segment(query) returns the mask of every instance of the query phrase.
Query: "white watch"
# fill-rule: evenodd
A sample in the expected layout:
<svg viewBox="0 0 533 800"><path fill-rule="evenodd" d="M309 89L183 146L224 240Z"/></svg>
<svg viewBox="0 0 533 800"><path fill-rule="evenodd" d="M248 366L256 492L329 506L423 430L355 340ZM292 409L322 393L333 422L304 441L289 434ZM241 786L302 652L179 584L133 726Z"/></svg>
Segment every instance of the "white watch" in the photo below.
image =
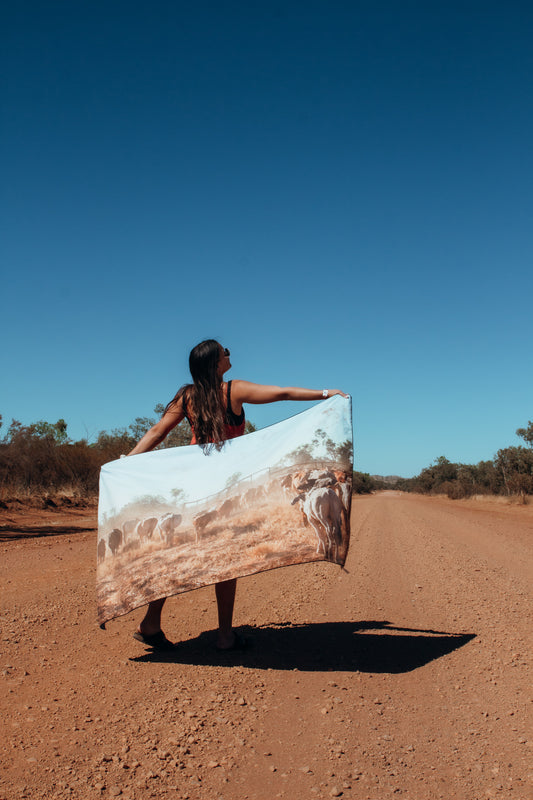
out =
<svg viewBox="0 0 533 800"><path fill-rule="evenodd" d="M322 394L322 395L324 398L328 398L329 396L329 390L327 389L323 389Z"/></svg>

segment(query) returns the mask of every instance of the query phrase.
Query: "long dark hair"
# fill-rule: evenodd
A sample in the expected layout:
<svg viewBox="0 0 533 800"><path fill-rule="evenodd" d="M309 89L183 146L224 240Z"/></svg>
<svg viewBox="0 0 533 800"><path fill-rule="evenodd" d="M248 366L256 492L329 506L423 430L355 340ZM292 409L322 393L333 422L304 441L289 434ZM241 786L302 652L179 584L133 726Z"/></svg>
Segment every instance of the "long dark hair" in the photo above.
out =
<svg viewBox="0 0 533 800"><path fill-rule="evenodd" d="M165 414L181 397L188 417L193 426L197 442L203 446L204 452L209 452L213 447L220 451L226 438L225 417L223 406L222 381L218 373L221 350L221 346L216 340L210 339L201 342L192 349L189 356L189 368L194 382L181 387L165 409Z"/></svg>

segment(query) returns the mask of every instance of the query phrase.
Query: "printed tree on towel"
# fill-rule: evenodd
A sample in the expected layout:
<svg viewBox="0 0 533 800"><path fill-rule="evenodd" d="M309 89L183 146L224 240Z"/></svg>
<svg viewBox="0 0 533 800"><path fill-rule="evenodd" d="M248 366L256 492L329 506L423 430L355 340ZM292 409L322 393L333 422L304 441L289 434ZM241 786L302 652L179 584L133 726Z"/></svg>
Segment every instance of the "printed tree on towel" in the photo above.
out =
<svg viewBox="0 0 533 800"><path fill-rule="evenodd" d="M225 483L224 489L229 489L233 487L240 480L242 476L242 472L236 472L229 476Z"/></svg>
<svg viewBox="0 0 533 800"><path fill-rule="evenodd" d="M185 491L181 488L173 488L170 493L170 494L174 501L178 504L184 502L187 495L186 495Z"/></svg>
<svg viewBox="0 0 533 800"><path fill-rule="evenodd" d="M327 435L324 430L318 429L310 444L302 445L292 451L284 458L284 462L295 463L307 463L317 460L324 459L340 463L347 469L351 468L353 452L352 442L348 439L341 443L337 444L330 438Z"/></svg>
<svg viewBox="0 0 533 800"><path fill-rule="evenodd" d="M121 514L128 510L136 512L138 509L148 508L154 511L159 510L164 511L168 509L168 504L163 496L148 495L148 494L136 498L125 505L121 509Z"/></svg>

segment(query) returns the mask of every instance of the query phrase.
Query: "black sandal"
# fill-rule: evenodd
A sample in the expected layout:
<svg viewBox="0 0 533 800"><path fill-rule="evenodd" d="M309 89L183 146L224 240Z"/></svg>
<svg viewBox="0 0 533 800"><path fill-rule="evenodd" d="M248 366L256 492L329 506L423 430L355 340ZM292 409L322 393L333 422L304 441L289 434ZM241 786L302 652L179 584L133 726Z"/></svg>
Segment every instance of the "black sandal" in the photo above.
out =
<svg viewBox="0 0 533 800"><path fill-rule="evenodd" d="M174 649L175 645L167 639L162 630L161 630L153 634L144 634L138 631L134 631L133 637L134 639L155 650L169 650Z"/></svg>

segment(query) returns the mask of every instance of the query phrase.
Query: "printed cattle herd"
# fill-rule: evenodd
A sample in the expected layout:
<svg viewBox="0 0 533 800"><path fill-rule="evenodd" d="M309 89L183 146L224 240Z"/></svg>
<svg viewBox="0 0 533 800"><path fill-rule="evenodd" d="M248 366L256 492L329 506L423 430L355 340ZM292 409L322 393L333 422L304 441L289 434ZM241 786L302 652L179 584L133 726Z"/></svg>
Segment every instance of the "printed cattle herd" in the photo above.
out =
<svg viewBox="0 0 533 800"><path fill-rule="evenodd" d="M105 539L100 539L98 543L98 562L102 563L107 554L108 549L114 557L120 550L126 551L139 548L143 542L157 539L168 544L172 543L174 532L183 520L180 514L167 513L159 518L151 517L141 520L129 520L123 523L122 528L114 528L107 536L107 548Z"/></svg>
<svg viewBox="0 0 533 800"><path fill-rule="evenodd" d="M243 494L226 499L216 508L196 514L192 519L197 544L211 523L266 504L270 496L281 493L291 505L297 505L301 512L303 526L311 525L317 537L317 553L335 559L342 541L342 528L347 531L351 501L351 478L346 472L332 469L313 469L299 471L271 481L268 485L250 488ZM114 558L118 553L138 549L148 542L159 542L168 547L174 544L175 534L183 519L182 514L166 513L160 517L127 520L119 527L113 528L106 537L99 539L97 553L98 563L102 563L110 554Z"/></svg>

